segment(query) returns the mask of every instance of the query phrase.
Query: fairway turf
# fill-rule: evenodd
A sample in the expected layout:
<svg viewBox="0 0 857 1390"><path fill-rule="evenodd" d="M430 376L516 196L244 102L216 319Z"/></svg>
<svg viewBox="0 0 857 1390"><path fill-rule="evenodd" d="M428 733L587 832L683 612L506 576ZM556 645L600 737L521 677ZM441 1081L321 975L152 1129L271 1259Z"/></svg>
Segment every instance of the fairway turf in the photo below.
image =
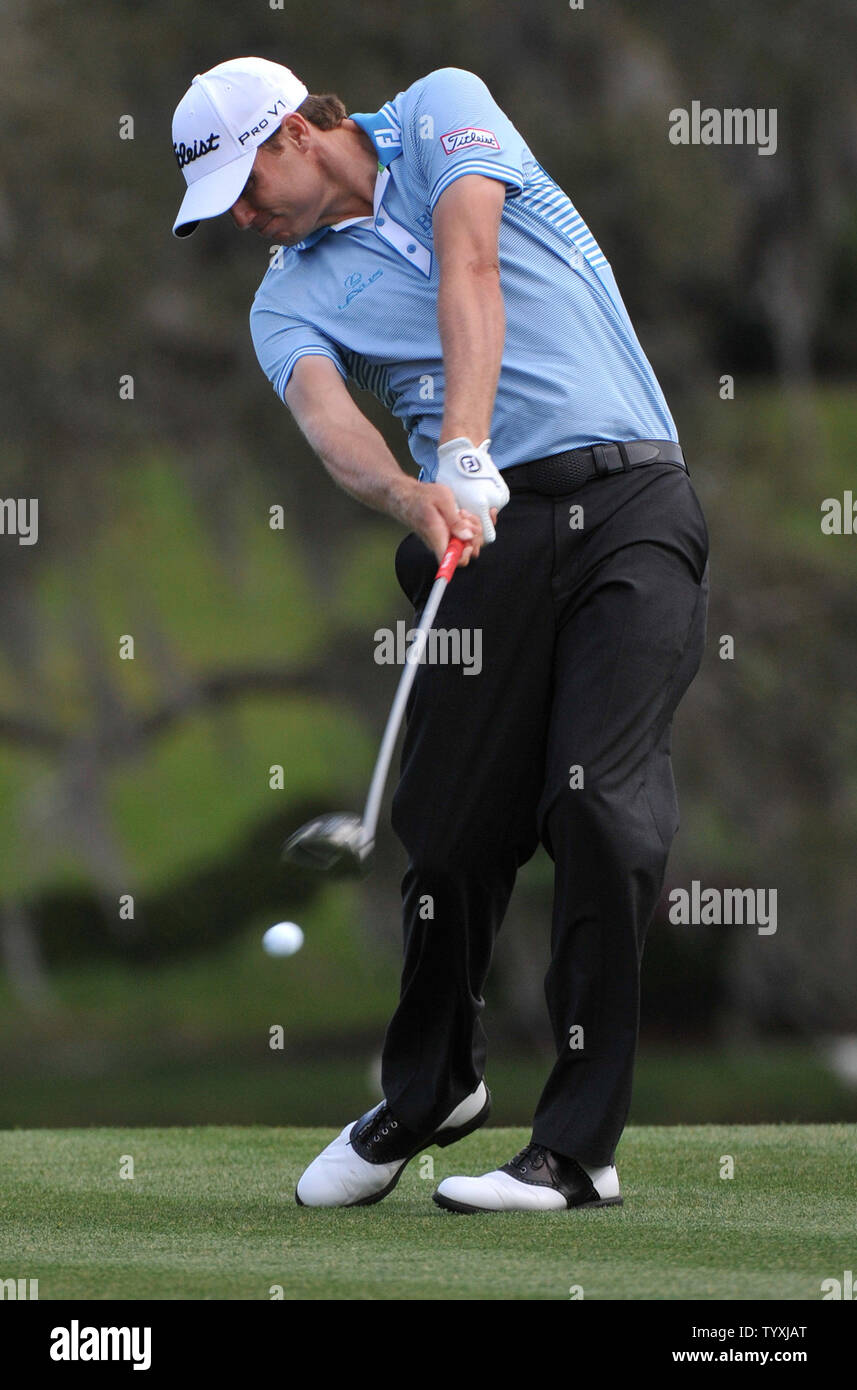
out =
<svg viewBox="0 0 857 1390"><path fill-rule="evenodd" d="M334 1211L298 1209L293 1193L300 1171L333 1136L332 1130L255 1128L22 1130L0 1132L0 1278L39 1279L39 1299L270 1299L275 1285L286 1299L403 1300L568 1300L572 1286L582 1287L584 1299L820 1300L822 1281L856 1267L857 1197L854 1190L857 1125L758 1126L639 1127L626 1130L617 1157L625 1207L553 1214L455 1215L439 1210L430 1199L436 1183L451 1173L478 1173L505 1163L530 1137L524 1129L486 1129L445 1150L429 1149L434 1177L422 1176L427 1158L414 1158L394 1192L375 1207ZM120 1178L122 1155L134 1158L134 1178ZM734 1159L734 1178L720 1177L726 1155Z"/></svg>

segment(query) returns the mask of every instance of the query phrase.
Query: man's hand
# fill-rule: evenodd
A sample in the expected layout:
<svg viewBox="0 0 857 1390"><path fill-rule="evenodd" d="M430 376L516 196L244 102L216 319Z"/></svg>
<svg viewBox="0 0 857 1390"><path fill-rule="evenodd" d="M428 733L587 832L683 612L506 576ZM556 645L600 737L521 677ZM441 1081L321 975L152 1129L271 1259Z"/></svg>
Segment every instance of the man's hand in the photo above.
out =
<svg viewBox="0 0 857 1390"><path fill-rule="evenodd" d="M497 513L510 499L509 489L489 455L490 437L476 447L469 438L459 437L438 446L438 468L435 482L447 485L452 491L459 507L480 518L485 543L490 545L496 538L495 526Z"/></svg>
<svg viewBox="0 0 857 1390"><path fill-rule="evenodd" d="M467 542L459 562L459 567L466 567L472 558L478 558L483 542L483 528L480 516L459 507L451 488L439 483L422 483L405 476L402 488L398 489L393 514L419 536L440 562L453 535ZM495 507L491 513L489 524L496 522L497 511Z"/></svg>

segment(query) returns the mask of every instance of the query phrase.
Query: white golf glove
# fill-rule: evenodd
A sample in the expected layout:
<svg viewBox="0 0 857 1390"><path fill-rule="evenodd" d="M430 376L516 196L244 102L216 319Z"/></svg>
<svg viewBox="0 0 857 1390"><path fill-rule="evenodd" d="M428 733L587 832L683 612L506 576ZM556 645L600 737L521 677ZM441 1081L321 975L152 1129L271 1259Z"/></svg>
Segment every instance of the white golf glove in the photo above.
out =
<svg viewBox="0 0 857 1390"><path fill-rule="evenodd" d="M469 511L480 517L485 543L492 543L497 537L490 515L490 508L495 507L499 510L510 500L509 488L489 455L490 437L476 447L469 438L460 437L437 446L438 467L434 482L444 484L452 490L459 508Z"/></svg>

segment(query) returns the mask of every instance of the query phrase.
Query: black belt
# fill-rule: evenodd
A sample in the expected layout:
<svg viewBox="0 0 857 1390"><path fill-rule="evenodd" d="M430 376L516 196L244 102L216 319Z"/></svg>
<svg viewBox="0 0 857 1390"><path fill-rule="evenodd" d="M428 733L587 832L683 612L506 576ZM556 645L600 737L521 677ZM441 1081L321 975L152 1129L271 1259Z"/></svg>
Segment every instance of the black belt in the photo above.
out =
<svg viewBox="0 0 857 1390"><path fill-rule="evenodd" d="M654 463L669 463L689 472L681 447L673 441L634 440L599 443L503 469L502 476L512 492L533 491L556 496L571 492L590 480Z"/></svg>

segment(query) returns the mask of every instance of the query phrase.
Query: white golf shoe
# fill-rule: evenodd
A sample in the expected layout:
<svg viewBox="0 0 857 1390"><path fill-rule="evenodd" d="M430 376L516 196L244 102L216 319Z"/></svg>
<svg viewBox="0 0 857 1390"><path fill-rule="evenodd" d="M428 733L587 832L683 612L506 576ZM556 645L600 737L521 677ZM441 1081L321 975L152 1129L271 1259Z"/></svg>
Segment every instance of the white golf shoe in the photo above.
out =
<svg viewBox="0 0 857 1390"><path fill-rule="evenodd" d="M463 1213L509 1211L550 1211L623 1205L616 1167L588 1168L573 1159L558 1154L541 1145L531 1143L502 1168L477 1177L456 1176L442 1180L432 1197L435 1203L445 1209Z"/></svg>
<svg viewBox="0 0 857 1390"><path fill-rule="evenodd" d="M447 1146L471 1133L484 1123L490 1111L492 1098L483 1080L475 1091L458 1105L434 1133L420 1136L399 1123L384 1100L356 1121L346 1125L338 1136L317 1156L300 1177L295 1194L298 1205L309 1207L363 1206L376 1203L392 1191L409 1161L432 1145Z"/></svg>

